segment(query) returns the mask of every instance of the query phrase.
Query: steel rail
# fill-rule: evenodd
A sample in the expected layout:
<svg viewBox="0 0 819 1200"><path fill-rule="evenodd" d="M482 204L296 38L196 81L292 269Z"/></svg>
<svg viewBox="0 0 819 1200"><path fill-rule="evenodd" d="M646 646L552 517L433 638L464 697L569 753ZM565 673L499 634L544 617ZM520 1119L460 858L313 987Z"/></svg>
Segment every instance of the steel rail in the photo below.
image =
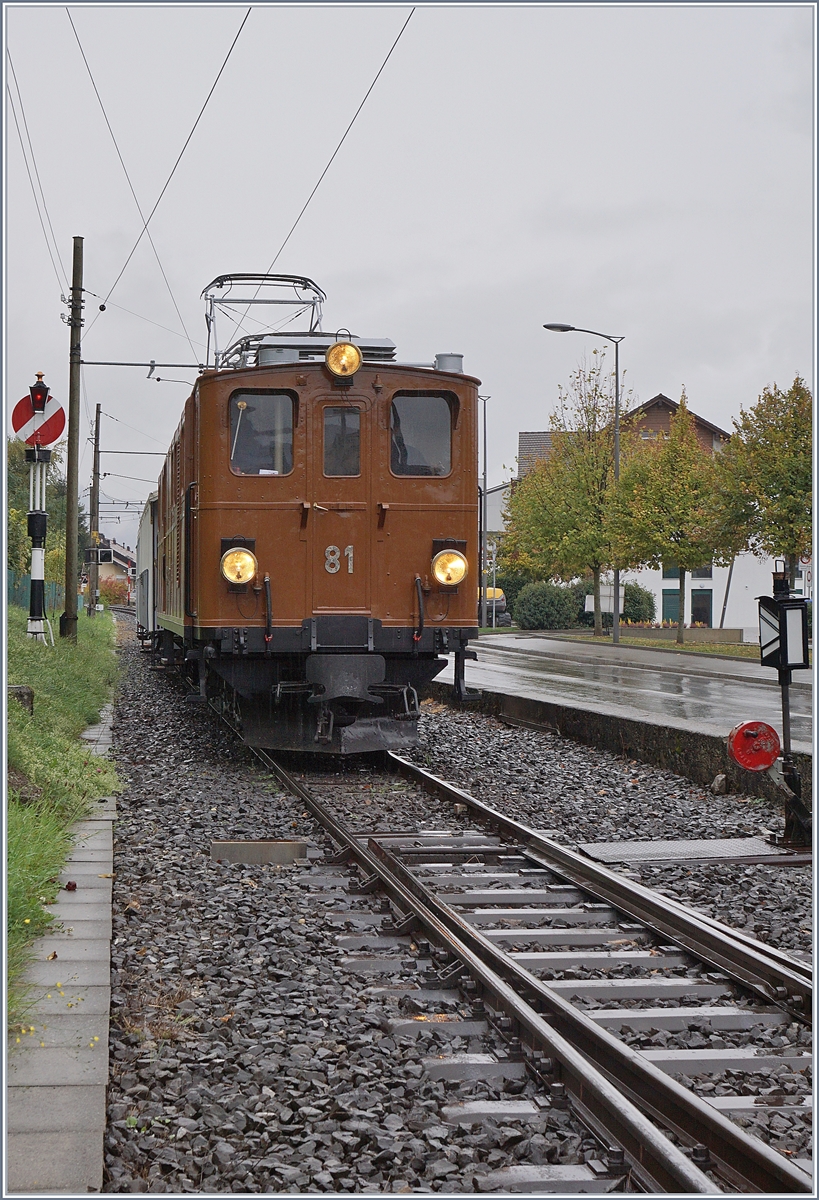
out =
<svg viewBox="0 0 819 1200"><path fill-rule="evenodd" d="M629 1098L537 1011L416 894L416 890L405 877L405 869L382 860L382 847L366 846L316 798L267 753L255 747L252 751L288 790L306 805L346 855L352 856L387 893L401 910L413 915L436 942L444 946L482 987L561 1067L562 1080L576 1098L580 1109L591 1110L597 1125L604 1127L608 1136L620 1144L639 1181L650 1191L713 1194L714 1184ZM801 1191L797 1171L788 1180L788 1191Z"/></svg>
<svg viewBox="0 0 819 1200"><path fill-rule="evenodd" d="M548 1024L636 1100L639 1105L688 1142L705 1144L720 1174L732 1184L767 1193L801 1193L813 1191L811 1177L759 1140L751 1137L729 1119L592 1020L505 953L439 897L433 895L391 851L371 837L368 847L430 912L506 982L512 981L513 995L525 995L540 1002L547 1011ZM527 1020L511 1004L506 1011L522 1026L533 1032ZM623 1012L627 1024L628 1011Z"/></svg>
<svg viewBox="0 0 819 1200"><path fill-rule="evenodd" d="M812 1007L812 987L810 967L745 936L738 938L733 930L712 918L694 914L681 903L667 896L661 897L642 885L574 852L478 800L465 791L392 752L388 752L389 760L403 776L419 783L426 789L445 799L466 805L488 822L523 844L534 860L676 943L802 1020L809 1021Z"/></svg>

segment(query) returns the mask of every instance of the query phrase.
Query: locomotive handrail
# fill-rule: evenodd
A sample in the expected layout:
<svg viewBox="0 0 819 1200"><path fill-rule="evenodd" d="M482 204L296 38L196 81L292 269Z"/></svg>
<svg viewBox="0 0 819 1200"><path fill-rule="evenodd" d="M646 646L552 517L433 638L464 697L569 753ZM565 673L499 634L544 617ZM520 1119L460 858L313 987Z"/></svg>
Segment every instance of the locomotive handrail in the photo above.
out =
<svg viewBox="0 0 819 1200"><path fill-rule="evenodd" d="M184 611L186 616L194 617L198 614L191 608L190 595L191 562L192 550L192 497L193 489L199 485L194 481L188 485L185 494L184 523L184 555L183 588Z"/></svg>

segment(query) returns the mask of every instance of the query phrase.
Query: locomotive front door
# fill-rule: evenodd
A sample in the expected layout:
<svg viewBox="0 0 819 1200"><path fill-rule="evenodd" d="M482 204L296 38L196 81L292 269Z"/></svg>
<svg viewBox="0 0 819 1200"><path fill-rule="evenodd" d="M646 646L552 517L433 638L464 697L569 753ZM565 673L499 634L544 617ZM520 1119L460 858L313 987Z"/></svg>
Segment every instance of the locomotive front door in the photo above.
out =
<svg viewBox="0 0 819 1200"><path fill-rule="evenodd" d="M370 580L369 512L370 504L370 437L367 408L354 399L334 395L314 408L312 438L312 492L308 522L310 530L312 573L312 611L317 614L334 612L367 614L371 611Z"/></svg>

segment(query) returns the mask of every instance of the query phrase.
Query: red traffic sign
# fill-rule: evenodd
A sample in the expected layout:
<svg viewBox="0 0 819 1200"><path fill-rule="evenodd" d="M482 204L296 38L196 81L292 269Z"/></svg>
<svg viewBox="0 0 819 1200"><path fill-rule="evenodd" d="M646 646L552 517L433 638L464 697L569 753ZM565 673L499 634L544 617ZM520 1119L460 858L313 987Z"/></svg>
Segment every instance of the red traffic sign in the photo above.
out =
<svg viewBox="0 0 819 1200"><path fill-rule="evenodd" d="M740 766L747 770L759 772L768 770L779 757L781 748L778 733L773 727L764 722L745 721L737 725L728 735L727 746L730 757Z"/></svg>
<svg viewBox="0 0 819 1200"><path fill-rule="evenodd" d="M35 412L30 394L26 395L17 404L12 413L12 429L27 445L47 447L59 440L65 428L66 422L65 412L60 402L51 396L47 399L43 413Z"/></svg>

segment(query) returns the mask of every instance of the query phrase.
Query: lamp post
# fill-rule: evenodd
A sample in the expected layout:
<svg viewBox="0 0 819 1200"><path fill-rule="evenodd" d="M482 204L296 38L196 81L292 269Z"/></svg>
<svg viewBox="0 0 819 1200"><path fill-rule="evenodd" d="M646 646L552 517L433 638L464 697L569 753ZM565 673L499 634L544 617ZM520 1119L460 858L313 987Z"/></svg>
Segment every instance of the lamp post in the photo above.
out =
<svg viewBox="0 0 819 1200"><path fill-rule="evenodd" d="M487 627L487 597L486 582L487 560L487 401L492 397L479 395L478 398L483 401L483 480L481 514L481 612L480 619L481 627Z"/></svg>
<svg viewBox="0 0 819 1200"><path fill-rule="evenodd" d="M560 323L550 323L543 326L546 330L563 333L573 331L586 333L593 336L600 337L614 344L615 348L615 404L614 427L614 470L615 482L619 481L620 467L620 425L619 402L620 395L619 376L619 343L623 340L625 335L619 336L607 335L599 332ZM618 644L620 639L619 619L620 597L620 577L619 568L614 568L614 593L612 637L613 644Z"/></svg>

